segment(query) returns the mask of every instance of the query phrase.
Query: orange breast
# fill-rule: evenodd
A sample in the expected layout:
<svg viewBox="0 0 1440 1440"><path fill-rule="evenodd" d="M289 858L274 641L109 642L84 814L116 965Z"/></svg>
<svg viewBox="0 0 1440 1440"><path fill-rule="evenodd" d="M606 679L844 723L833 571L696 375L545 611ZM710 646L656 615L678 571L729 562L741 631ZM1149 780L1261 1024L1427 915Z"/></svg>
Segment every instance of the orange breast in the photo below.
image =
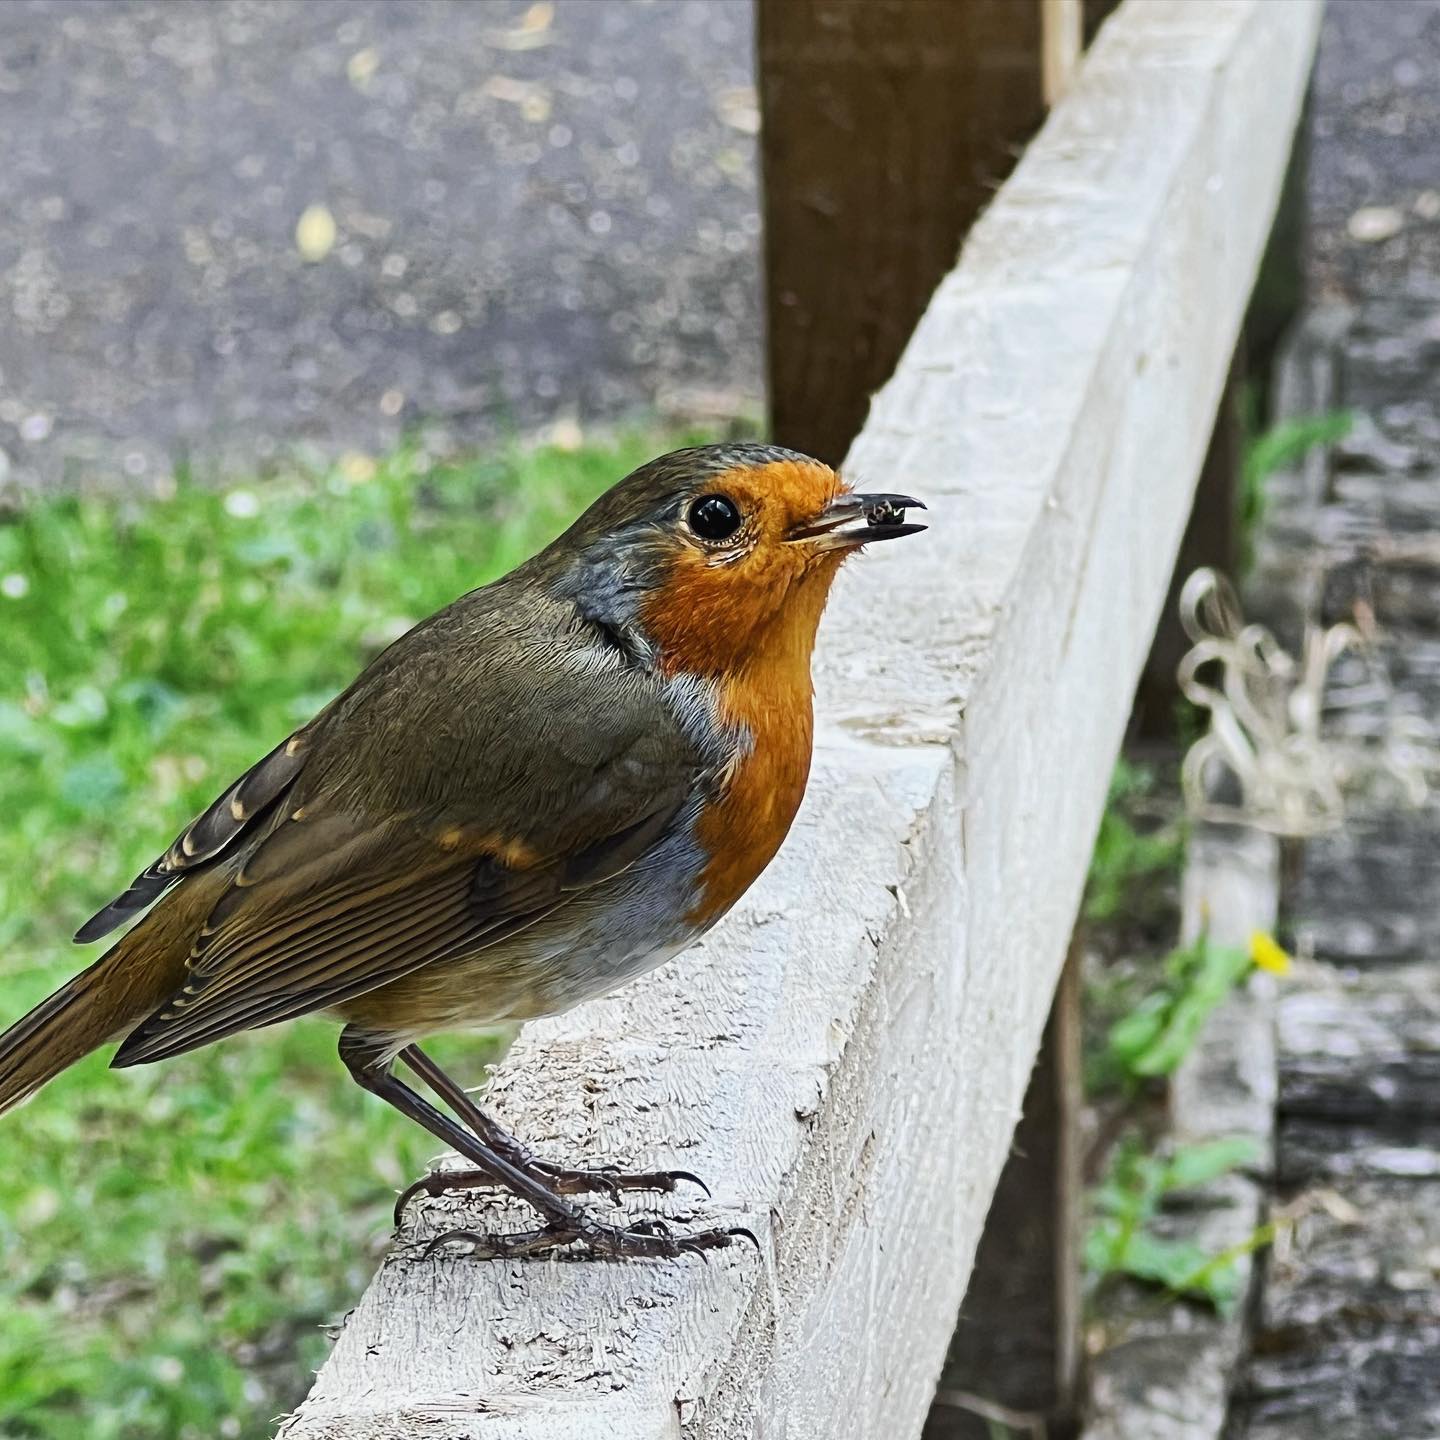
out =
<svg viewBox="0 0 1440 1440"><path fill-rule="evenodd" d="M744 724L753 738L753 749L738 763L721 798L710 806L697 825L697 836L708 858L702 877L701 899L689 917L695 923L708 926L725 913L759 876L784 841L804 794L811 760L813 724L808 664L800 675L750 674L721 693L725 720Z"/></svg>
<svg viewBox="0 0 1440 1440"><path fill-rule="evenodd" d="M811 760L813 723L810 663L821 613L844 551L835 550L812 554L786 541L788 527L782 525L736 561L719 561L694 549L678 550L664 582L642 605L643 629L657 649L665 673L698 676L717 683L719 720L727 726L745 728L752 743L697 826L697 837L707 856L700 898L688 918L699 925L708 925L729 909L759 875L782 844L803 796ZM797 513L814 514L834 494L839 481L826 466L761 466L762 489L770 498L798 488ZM744 496L744 475L721 476L717 484Z"/></svg>

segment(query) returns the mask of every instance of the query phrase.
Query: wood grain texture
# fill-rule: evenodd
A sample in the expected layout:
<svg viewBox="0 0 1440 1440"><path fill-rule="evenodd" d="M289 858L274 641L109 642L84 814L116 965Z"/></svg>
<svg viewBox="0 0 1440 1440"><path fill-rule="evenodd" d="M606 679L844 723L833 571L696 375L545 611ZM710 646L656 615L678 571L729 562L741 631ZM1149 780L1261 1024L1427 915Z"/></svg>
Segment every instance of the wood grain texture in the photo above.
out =
<svg viewBox="0 0 1440 1440"><path fill-rule="evenodd" d="M871 394L887 379L936 286L954 265L963 237L1045 117L1041 0L757 0L758 71L761 100L770 411L774 439L836 464L860 430Z"/></svg>
<svg viewBox="0 0 1440 1440"><path fill-rule="evenodd" d="M1319 18L1311 0L1156 0L1119 11L935 296L849 458L848 478L922 493L934 506L931 535L867 555L842 577L820 641L817 768L795 829L773 868L706 944L616 995L527 1030L497 1075L491 1099L506 1121L554 1156L693 1168L713 1185L713 1203L665 1207L681 1223L744 1222L762 1243L672 1264L497 1263L396 1248L350 1319L308 1400L282 1431L291 1440L588 1440L891 1437L916 1434L927 1409L1066 949L1106 784L1173 561L1284 166ZM406 1242L457 1222L519 1219L500 1202L471 1197L424 1212Z"/></svg>

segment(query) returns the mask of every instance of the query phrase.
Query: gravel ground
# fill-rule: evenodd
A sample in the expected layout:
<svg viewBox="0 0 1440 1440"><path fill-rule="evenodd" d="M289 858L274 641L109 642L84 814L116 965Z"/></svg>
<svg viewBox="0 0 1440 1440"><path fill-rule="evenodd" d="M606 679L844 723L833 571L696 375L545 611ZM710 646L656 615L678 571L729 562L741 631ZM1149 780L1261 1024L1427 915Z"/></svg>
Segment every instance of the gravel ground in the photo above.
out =
<svg viewBox="0 0 1440 1440"><path fill-rule="evenodd" d="M759 408L762 330L750 0L30 0L0 3L0 317L0 478L53 480L68 474L146 482L187 458L201 471L251 469L296 446L328 451L381 448L423 418L460 443L569 416L610 418L648 409L723 417ZM1440 0L1331 0L1314 87L1311 272L1319 294L1440 293Z"/></svg>
<svg viewBox="0 0 1440 1440"><path fill-rule="evenodd" d="M1365 295L1407 293L1422 299L1440 299L1440 0L1329 0L1314 81L1310 166L1310 273L1316 298L1353 300Z"/></svg>
<svg viewBox="0 0 1440 1440"><path fill-rule="evenodd" d="M93 472L142 478L189 454L201 469L248 467L295 443L368 448L391 443L405 424L438 416L459 441L572 413L611 416L654 405L725 412L759 405L758 233L750 8L743 0L566 0L528 5L507 0L7 0L0 8L0 316L0 443L14 476Z"/></svg>

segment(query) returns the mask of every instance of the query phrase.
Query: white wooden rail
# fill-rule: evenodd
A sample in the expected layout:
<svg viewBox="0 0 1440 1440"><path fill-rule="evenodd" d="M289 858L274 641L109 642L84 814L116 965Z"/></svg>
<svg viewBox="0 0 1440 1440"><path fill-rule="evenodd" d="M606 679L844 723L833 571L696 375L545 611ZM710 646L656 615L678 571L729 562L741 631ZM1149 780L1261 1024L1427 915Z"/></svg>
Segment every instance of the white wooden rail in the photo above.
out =
<svg viewBox="0 0 1440 1440"><path fill-rule="evenodd" d="M917 492L933 504L931 533L853 562L823 628L818 678L819 743L809 797L783 854L741 907L704 945L615 996L527 1029L496 1076L490 1099L506 1122L555 1157L694 1169L712 1185L713 1203L666 1203L677 1225L747 1224L762 1243L672 1263L492 1262L394 1249L351 1318L306 1403L281 1429L288 1440L659 1440L663 1437L901 1438L919 1433L1063 959L1109 774L1165 588L1285 166L1319 21L1314 0L1131 0L1115 15L936 295L848 459L847 474L863 486ZM526 1223L502 1202L473 1197L424 1210L407 1239L461 1223Z"/></svg>

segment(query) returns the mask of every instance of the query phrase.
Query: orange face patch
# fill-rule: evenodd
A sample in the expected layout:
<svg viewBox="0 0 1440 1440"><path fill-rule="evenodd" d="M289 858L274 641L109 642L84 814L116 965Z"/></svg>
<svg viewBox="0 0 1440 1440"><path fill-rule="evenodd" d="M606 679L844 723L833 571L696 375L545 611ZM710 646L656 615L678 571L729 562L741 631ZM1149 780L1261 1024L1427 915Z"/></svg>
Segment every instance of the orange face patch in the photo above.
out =
<svg viewBox="0 0 1440 1440"><path fill-rule="evenodd" d="M712 548L679 542L665 582L648 596L641 610L642 623L668 672L724 677L729 672L780 661L803 669L807 686L809 661L821 612L844 553L818 551L788 539L792 532L814 519L844 488L836 473L819 462L783 461L731 470L716 476L703 493L723 494L739 505L745 522L735 545Z"/></svg>

